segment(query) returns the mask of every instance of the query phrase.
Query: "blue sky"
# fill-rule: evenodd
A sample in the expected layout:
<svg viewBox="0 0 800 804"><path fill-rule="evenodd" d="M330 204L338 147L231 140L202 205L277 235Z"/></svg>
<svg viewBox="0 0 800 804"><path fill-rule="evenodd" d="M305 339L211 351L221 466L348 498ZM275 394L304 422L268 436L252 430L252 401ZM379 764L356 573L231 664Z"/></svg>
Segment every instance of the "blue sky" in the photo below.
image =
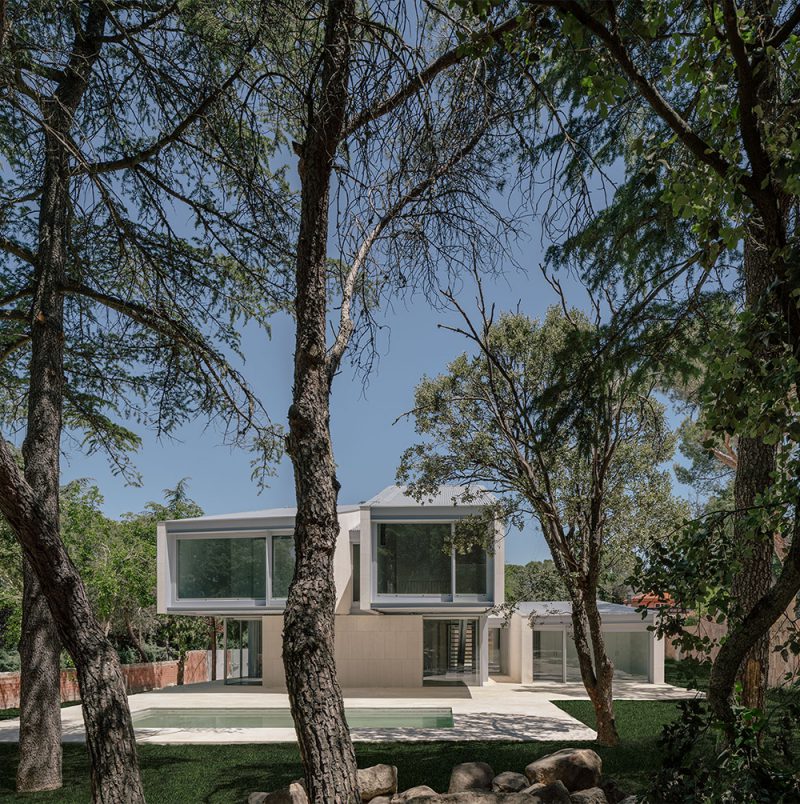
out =
<svg viewBox="0 0 800 804"><path fill-rule="evenodd" d="M366 384L346 365L334 383L331 423L343 503L365 500L393 481L401 450L414 441L411 421L392 422L411 407L415 385L423 375L441 372L447 361L466 348L464 339L437 326L448 319L444 312L433 310L421 297L408 302L398 301L393 309L384 311L386 327L379 344L380 358ZM179 430L176 440L159 441L151 434L143 432L144 444L134 459L144 481L141 487L127 486L121 478L113 476L102 456L66 455L63 466L63 481L81 477L94 478L105 497L105 511L112 516L141 510L148 501L161 499L163 489L174 486L180 478L189 478L189 494L210 514L294 504L293 476L288 458L283 460L269 487L260 494L250 478L250 455L222 446L219 434L199 421ZM276 421L285 421L291 395L293 323L286 315L273 319L271 340L256 326L247 327L243 335L246 375ZM517 307L535 317L557 300L538 270L541 252L529 242L521 260L530 270L513 272L485 282L485 295L501 309ZM533 525L524 532L508 534L507 561L517 563L548 557L547 547ZM474 288L464 288L462 303L474 307Z"/></svg>

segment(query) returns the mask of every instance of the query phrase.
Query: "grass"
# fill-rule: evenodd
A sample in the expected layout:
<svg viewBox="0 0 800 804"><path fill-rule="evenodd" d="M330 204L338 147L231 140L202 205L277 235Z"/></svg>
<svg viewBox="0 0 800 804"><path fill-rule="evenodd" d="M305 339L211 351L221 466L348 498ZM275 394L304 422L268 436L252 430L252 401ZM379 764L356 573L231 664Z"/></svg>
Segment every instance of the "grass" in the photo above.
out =
<svg viewBox="0 0 800 804"><path fill-rule="evenodd" d="M148 804L178 804L202 802L210 804L241 804L253 790L277 790L302 774L298 748L293 744L266 745L139 745L139 757ZM557 742L507 743L465 742L357 744L358 765L364 767L383 762L398 765L401 789L425 783L438 790L446 790L451 767L461 761L485 760L498 772L505 770L521 770L534 759L561 748L580 745L595 748L603 757L605 771L624 786L646 781L647 772L642 770L642 755L632 750L602 749L591 743ZM88 763L84 746L73 744L64 745L64 788L50 793L18 795L14 793L14 774L17 763L17 745L0 743L0 802L83 804L90 800Z"/></svg>
<svg viewBox="0 0 800 804"><path fill-rule="evenodd" d="M12 708L10 709L4 709L0 710L0 721L18 718L21 711L17 708ZM63 708L80 705L80 701L73 701L71 702L65 702L61 704L61 708Z"/></svg>
<svg viewBox="0 0 800 804"><path fill-rule="evenodd" d="M657 741L663 726L677 717L679 705L671 701L616 701L615 710L621 741L616 748L605 748L589 742L538 742L516 743L488 741L462 742L357 744L356 749L361 768L384 761L398 766L401 789L425 783L440 791L447 788L451 766L469 760L485 760L498 772L505 770L521 771L534 759L565 747L591 747L602 756L604 773L616 779L623 790L634 793L644 790L656 771L662 754ZM250 791L279 789L303 773L296 744L246 745L140 745L138 749L148 804L178 804L200 802L223 804L245 802ZM50 793L18 795L14 793L14 775L18 759L16 744L0 744L0 803L13 802L83 804L90 799L88 762L84 745L70 743L64 746L64 788ZM707 673L702 665L667 661L666 681L684 687L693 679L701 690L707 682ZM593 709L589 701L572 700L555 702L560 708L593 729L595 722ZM798 693L772 692L769 703L777 707L786 702L788 696Z"/></svg>

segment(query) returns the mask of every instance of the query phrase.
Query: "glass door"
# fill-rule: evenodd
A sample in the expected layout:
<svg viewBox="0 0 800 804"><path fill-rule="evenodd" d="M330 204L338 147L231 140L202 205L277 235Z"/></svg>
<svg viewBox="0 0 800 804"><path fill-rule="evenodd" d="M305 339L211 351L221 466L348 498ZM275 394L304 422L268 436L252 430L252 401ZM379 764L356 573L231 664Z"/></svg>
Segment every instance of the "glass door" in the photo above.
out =
<svg viewBox="0 0 800 804"><path fill-rule="evenodd" d="M479 630L477 619L424 619L423 624L423 683L428 685L443 684L469 684L476 685L480 683Z"/></svg>
<svg viewBox="0 0 800 804"><path fill-rule="evenodd" d="M261 620L248 620L226 619L224 636L225 652L225 684L261 685L262 680L262 625Z"/></svg>

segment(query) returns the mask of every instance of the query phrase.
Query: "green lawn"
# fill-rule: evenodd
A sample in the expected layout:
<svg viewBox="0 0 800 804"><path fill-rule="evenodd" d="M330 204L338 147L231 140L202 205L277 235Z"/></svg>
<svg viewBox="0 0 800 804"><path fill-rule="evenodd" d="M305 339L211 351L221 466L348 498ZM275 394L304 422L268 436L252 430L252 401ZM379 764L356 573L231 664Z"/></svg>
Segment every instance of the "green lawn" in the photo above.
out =
<svg viewBox="0 0 800 804"><path fill-rule="evenodd" d="M428 784L438 790L446 789L451 767L459 762L478 759L486 761L498 772L505 770L520 771L535 758L567 746L586 746L598 751L603 759L605 773L615 778L625 791L638 792L647 785L658 765L660 752L657 742L662 726L676 717L679 708L675 702L647 701L616 701L615 708L621 743L613 750L590 743L558 742L515 743L487 742L389 743L357 745L359 765L363 767L382 762L398 765L401 790L419 784ZM302 769L295 744L264 745L138 746L148 804L178 804L200 802L241 804L252 790L274 790L299 777ZM17 796L14 792L14 775L17 762L17 745L0 744L0 802L57 802L65 804L83 804L89 800L88 765L84 745L70 744L64 747L64 789L47 794ZM589 701L557 701L559 708L594 728L594 712ZM686 683L696 669L668 662L666 679L672 683ZM771 703L778 707L785 698L780 693L773 693ZM702 667L699 687L703 686Z"/></svg>
<svg viewBox="0 0 800 804"><path fill-rule="evenodd" d="M296 745L274 745L138 746L148 804L196 804L200 802L243 804L250 791L278 789L302 774ZM603 755L605 771L621 781L645 781L648 771L642 768L643 756L632 747L612 750L600 749L590 743L505 743L489 742L445 743L357 744L358 764L363 767L382 762L398 765L401 788L407 788L419 784L428 784L438 790L446 790L451 767L461 761L482 760L489 762L496 772L507 770L522 771L526 764L547 753L567 746L583 745L595 748ZM0 802L58 802L62 804L85 804L89 799L88 766L83 745L69 744L64 747L64 789L45 794L18 796L13 793L17 745L0 744Z"/></svg>

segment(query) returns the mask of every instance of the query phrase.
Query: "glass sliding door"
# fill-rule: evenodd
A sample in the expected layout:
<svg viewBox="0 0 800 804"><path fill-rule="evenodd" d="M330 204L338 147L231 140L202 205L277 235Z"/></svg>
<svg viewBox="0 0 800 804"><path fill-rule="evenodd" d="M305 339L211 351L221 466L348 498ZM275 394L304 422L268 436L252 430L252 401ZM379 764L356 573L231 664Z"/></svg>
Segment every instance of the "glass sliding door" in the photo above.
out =
<svg viewBox="0 0 800 804"><path fill-rule="evenodd" d="M423 684L480 684L480 632L478 619L424 619L423 624Z"/></svg>
<svg viewBox="0 0 800 804"><path fill-rule="evenodd" d="M250 620L225 619L225 646L225 684L260 685L262 680L262 620Z"/></svg>

